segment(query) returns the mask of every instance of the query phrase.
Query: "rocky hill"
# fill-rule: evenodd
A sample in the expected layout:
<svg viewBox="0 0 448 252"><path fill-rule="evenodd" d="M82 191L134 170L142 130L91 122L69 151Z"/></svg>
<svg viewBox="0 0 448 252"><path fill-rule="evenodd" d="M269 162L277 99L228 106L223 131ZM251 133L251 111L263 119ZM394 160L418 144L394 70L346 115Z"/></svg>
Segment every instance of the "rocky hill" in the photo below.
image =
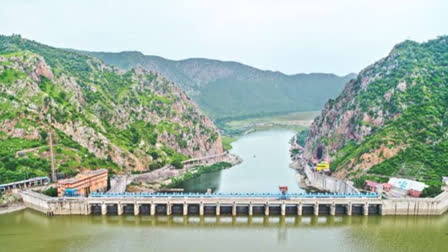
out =
<svg viewBox="0 0 448 252"><path fill-rule="evenodd" d="M151 71L159 72L180 86L191 98L197 102L201 109L217 121L229 119L235 119L290 112L320 110L326 101L337 96L341 91L345 83L356 75L350 74L342 77L331 74L320 73L288 75L278 72L260 70L240 63L197 58L175 61L156 56L148 56L138 52L123 52L119 53L97 52L86 52L89 54L102 59L107 63L117 66L123 69L128 69L139 66Z"/></svg>
<svg viewBox="0 0 448 252"><path fill-rule="evenodd" d="M441 176L448 176L448 94L448 37L444 36L424 43L406 41L395 46L388 56L361 71L355 80L350 81L345 87L340 96L326 104L321 114L313 123L307 137L303 156L310 161L327 160L331 161L331 167L336 177L353 179L359 187L365 179L384 181L391 175L416 179L432 185L432 189L437 190L441 183Z"/></svg>
<svg viewBox="0 0 448 252"><path fill-rule="evenodd" d="M82 168L107 167L116 171L156 169L167 163L178 162L189 157L199 157L223 153L220 134L209 118L201 113L183 91L159 74L139 68L123 71L105 64L99 59L74 52L54 48L15 36L0 36L0 183L38 175L48 175L50 169L48 141L50 132L54 139L57 168L59 172L71 174Z"/></svg>

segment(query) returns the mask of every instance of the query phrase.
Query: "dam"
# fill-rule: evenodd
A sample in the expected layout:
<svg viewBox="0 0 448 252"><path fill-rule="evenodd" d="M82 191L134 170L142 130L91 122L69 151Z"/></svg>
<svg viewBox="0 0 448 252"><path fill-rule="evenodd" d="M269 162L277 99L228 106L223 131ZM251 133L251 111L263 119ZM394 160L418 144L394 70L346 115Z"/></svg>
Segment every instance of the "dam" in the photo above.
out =
<svg viewBox="0 0 448 252"><path fill-rule="evenodd" d="M151 216L162 215L166 216L175 215L189 216L194 215L200 216L209 215L251 216L260 215L268 216L273 215L294 215L298 216L307 215L317 216L322 215L366 215L440 215L446 212L448 208L448 192L444 192L434 198L407 198L383 199L377 193L357 194L315 193L293 193L285 195L280 193L217 193L213 194L197 193L93 193L86 197L67 197L53 198L31 191L21 191L21 195L27 207L51 216L56 215L147 215Z"/></svg>

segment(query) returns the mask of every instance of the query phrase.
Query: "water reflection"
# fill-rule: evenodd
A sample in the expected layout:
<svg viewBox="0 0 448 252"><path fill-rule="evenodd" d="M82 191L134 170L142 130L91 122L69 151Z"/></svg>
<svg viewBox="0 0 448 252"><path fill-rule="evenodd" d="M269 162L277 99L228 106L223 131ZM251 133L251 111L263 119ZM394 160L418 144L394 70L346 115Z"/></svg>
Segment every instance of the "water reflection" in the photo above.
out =
<svg viewBox="0 0 448 252"><path fill-rule="evenodd" d="M216 172L212 172L204 174L203 174L197 178L195 178L192 180L181 183L180 187L183 188L187 192L205 192L208 188L212 189L213 192L220 192L221 174L222 171L218 171Z"/></svg>
<svg viewBox="0 0 448 252"><path fill-rule="evenodd" d="M125 249L129 251L202 251L206 250L221 251L295 251L299 250L360 251L443 251L448 240L448 215L438 217L346 216L255 216L251 217L245 216L203 216L169 216L59 216L49 217L30 210L0 216L0 251L71 251L116 251Z"/></svg>
<svg viewBox="0 0 448 252"><path fill-rule="evenodd" d="M161 227L180 227L209 226L231 227L235 226L256 227L275 227L279 226L292 227L306 227L355 225L359 226L376 225L389 225L397 227L397 224L404 227L409 226L409 223L422 225L431 224L435 224L430 220L423 221L407 220L409 219L398 220L394 218L371 216L315 216L251 216L194 216L136 216L89 216L86 224L101 225L138 226L155 225ZM440 220L434 223L440 224Z"/></svg>
<svg viewBox="0 0 448 252"><path fill-rule="evenodd" d="M295 171L289 167L290 162L289 141L293 136L294 132L290 130L275 129L271 130L258 132L243 136L233 143L231 153L238 155L244 160L241 164L225 170L204 174L197 178L184 182L181 186L188 192L204 192L210 187L215 192L278 192L278 185L287 185L290 191L297 192L303 192L298 185Z"/></svg>

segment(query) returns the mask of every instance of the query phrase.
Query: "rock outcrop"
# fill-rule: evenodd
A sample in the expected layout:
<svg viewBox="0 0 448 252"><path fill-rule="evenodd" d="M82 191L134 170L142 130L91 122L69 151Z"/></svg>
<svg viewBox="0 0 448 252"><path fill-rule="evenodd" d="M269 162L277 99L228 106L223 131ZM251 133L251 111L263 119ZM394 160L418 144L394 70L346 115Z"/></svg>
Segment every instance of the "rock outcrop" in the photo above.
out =
<svg viewBox="0 0 448 252"><path fill-rule="evenodd" d="M89 161L92 165L100 163L112 163L120 169L137 170L155 169L173 161L215 155L223 152L221 137L216 127L210 119L199 111L197 107L183 91L158 73L151 73L139 68L125 71L106 65L99 59L42 45L16 36L10 37L0 36L0 136L4 141L13 143L17 139L24 139L30 142L22 147L39 147L46 148L48 132L52 132L62 160L69 160L72 154L84 160L88 158L98 159L103 161ZM66 166L71 170L67 163L58 165ZM88 150L88 155L84 154L84 150Z"/></svg>
<svg viewBox="0 0 448 252"><path fill-rule="evenodd" d="M440 184L441 176L448 176L448 171L443 164L448 160L447 136L448 132L448 105L448 70L446 66L448 62L448 37L442 37L423 43L407 41L395 46L388 56L362 70L355 79L347 83L342 93L335 100L330 100L312 124L305 142L303 157L310 162L330 161L333 174L340 178L367 178L381 181L390 176L402 176L427 182L431 184Z"/></svg>

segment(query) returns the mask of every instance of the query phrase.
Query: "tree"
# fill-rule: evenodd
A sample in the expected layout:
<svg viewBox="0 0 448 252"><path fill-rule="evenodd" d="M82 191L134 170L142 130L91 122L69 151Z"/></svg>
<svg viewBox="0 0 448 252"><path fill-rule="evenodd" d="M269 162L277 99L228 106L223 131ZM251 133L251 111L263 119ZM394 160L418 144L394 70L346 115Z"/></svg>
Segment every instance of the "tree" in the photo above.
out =
<svg viewBox="0 0 448 252"><path fill-rule="evenodd" d="M42 142L46 142L47 137L48 135L46 131L41 131L40 134Z"/></svg>
<svg viewBox="0 0 448 252"><path fill-rule="evenodd" d="M441 193L441 189L440 186L436 185L430 185L430 186L424 189L421 195L421 197L434 197Z"/></svg>
<svg viewBox="0 0 448 252"><path fill-rule="evenodd" d="M183 163L179 160L175 160L173 161L172 161L171 165L172 165L177 169L182 169L184 167Z"/></svg>

